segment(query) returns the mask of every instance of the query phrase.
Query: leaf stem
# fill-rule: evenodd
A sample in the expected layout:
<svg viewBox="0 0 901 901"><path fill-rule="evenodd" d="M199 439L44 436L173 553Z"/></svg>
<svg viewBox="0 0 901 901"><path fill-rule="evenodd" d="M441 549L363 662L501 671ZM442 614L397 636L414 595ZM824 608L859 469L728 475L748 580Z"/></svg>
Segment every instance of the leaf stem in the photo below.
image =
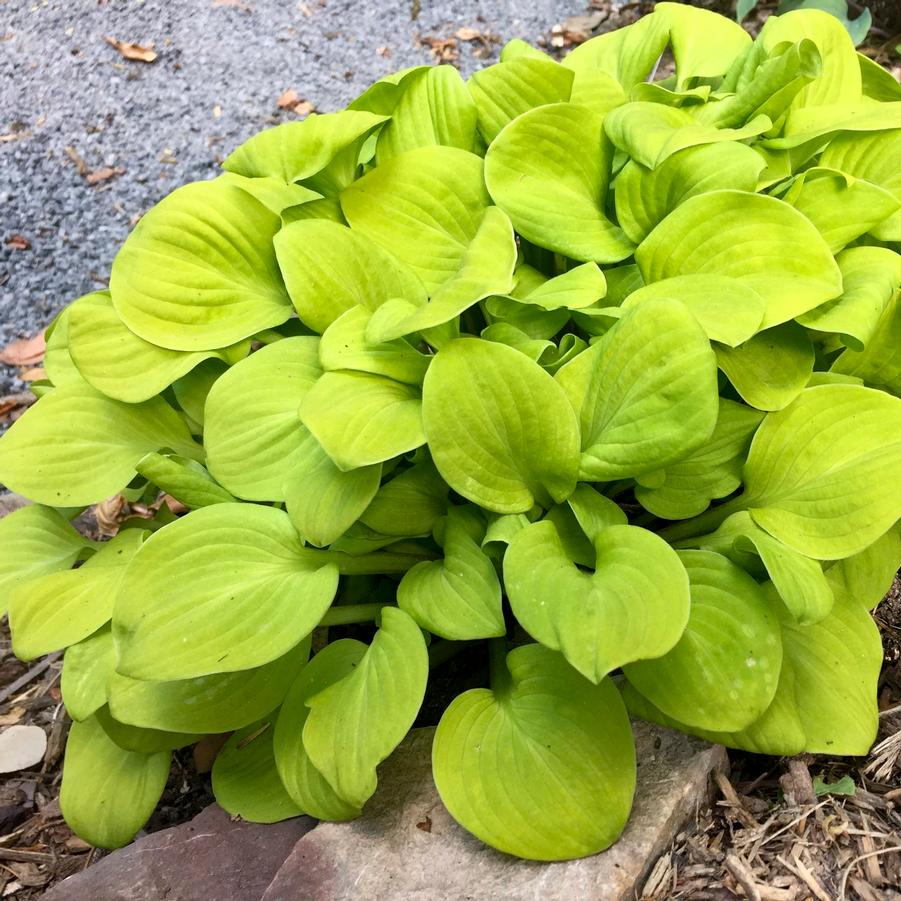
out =
<svg viewBox="0 0 901 901"><path fill-rule="evenodd" d="M330 608L319 623L320 626L334 626L368 622L377 620L384 606L393 606L380 603L341 605Z"/></svg>
<svg viewBox="0 0 901 901"><path fill-rule="evenodd" d="M742 494L719 506L708 510L694 518L673 524L659 531L659 535L671 544L713 532L733 513L747 509L749 498Z"/></svg>
<svg viewBox="0 0 901 901"><path fill-rule="evenodd" d="M418 563L426 560L435 559L430 555L421 555L401 553L377 552L356 556L334 551L326 551L329 561L337 564L340 575L364 575L398 573L404 573Z"/></svg>
<svg viewBox="0 0 901 901"><path fill-rule="evenodd" d="M512 678L506 664L507 648L506 638L501 637L489 641L490 673L491 688L496 696L505 696L512 687Z"/></svg>

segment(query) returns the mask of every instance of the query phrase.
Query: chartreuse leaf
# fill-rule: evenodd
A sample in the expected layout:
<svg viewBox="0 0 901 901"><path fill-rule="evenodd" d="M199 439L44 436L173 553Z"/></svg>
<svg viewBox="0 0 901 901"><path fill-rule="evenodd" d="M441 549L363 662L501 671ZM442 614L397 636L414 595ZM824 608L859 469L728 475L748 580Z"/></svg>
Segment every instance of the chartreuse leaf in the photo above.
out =
<svg viewBox="0 0 901 901"><path fill-rule="evenodd" d="M339 469L347 471L381 462L419 447L426 442L422 424L422 403L419 389L386 377L363 372L335 371L324 373L304 396L300 406L300 418Z"/></svg>
<svg viewBox="0 0 901 901"><path fill-rule="evenodd" d="M225 170L249 177L276 177L287 183L311 178L331 164L337 163L341 174L348 179L353 177L362 142L388 118L363 111L346 110L324 115L312 115L300 122L291 122L263 131L246 141L228 156L223 164Z"/></svg>
<svg viewBox="0 0 901 901"><path fill-rule="evenodd" d="M0 610L5 611L10 595L17 587L31 580L59 570L67 570L80 556L85 555L95 544L77 532L57 510L38 505L27 505L0 519Z"/></svg>
<svg viewBox="0 0 901 901"><path fill-rule="evenodd" d="M417 350L407 340L400 338L385 342L369 342L366 337L366 330L373 314L361 305L350 309L337 318L324 332L319 344L319 359L324 372L347 369L385 376L400 382L415 385L421 385L430 361L429 357Z"/></svg>
<svg viewBox="0 0 901 901"><path fill-rule="evenodd" d="M669 651L680 638L689 615L689 582L678 556L660 537L646 530L629 525L614 525L598 532L593 541L596 557L593 573L579 568L569 557L552 522L542 521L525 527L514 536L504 558L504 582L515 617L531 636L546 646L561 651L572 666L596 684L618 666L643 658L657 657Z"/></svg>
<svg viewBox="0 0 901 901"><path fill-rule="evenodd" d="M793 318L839 295L842 289L840 272L826 243L809 220L788 204L773 197L730 190L717 190L690 198L680 205L656 227L634 253L645 282L649 283L673 276L700 273L720 275L738 279L762 296L768 305L762 327L767 328Z"/></svg>
<svg viewBox="0 0 901 901"><path fill-rule="evenodd" d="M68 824L76 834L92 845L103 848L116 848L127 844L150 817L164 789L169 773L171 752L165 751L147 755L124 750L114 743L94 716L80 722L74 722L70 730L66 747L60 796L60 806Z"/></svg>
<svg viewBox="0 0 901 901"><path fill-rule="evenodd" d="M401 536L430 534L447 507L448 487L430 460L425 460L398 474L380 488L360 517L361 522L372 529L383 534Z"/></svg>
<svg viewBox="0 0 901 901"><path fill-rule="evenodd" d="M611 172L613 150L603 131L604 115L582 104L555 103L528 111L509 124L490 146L485 161L485 179L494 201L509 215L518 233L533 243L579 260L612 263L631 255L632 245L621 229L610 221L605 212L604 203Z"/></svg>
<svg viewBox="0 0 901 901"><path fill-rule="evenodd" d="M80 373L87 382L107 396L129 403L141 402L152 398L204 360L214 357L230 364L246 356L250 348L250 341L244 341L223 350L206 350L187 352L160 347L139 337L122 322L107 292L97 292L78 299L68 310L69 351Z"/></svg>
<svg viewBox="0 0 901 901"><path fill-rule="evenodd" d="M595 37L578 46L563 60L563 65L573 70L577 77L599 71L614 77L626 90L645 80L668 44L669 38L669 23L665 16L653 13L628 26Z"/></svg>
<svg viewBox="0 0 901 901"><path fill-rule="evenodd" d="M656 5L654 15L663 18L669 28L671 45L676 64L677 86L682 88L689 79L697 77L711 78L723 75L735 59L751 45L750 36L732 20L707 10L688 7L678 3L664 2Z"/></svg>
<svg viewBox="0 0 901 901"><path fill-rule="evenodd" d="M236 343L263 329L278 325L290 318L291 308L272 248L272 239L281 224L278 217L245 191L215 180L193 183L177 189L144 215L113 261L110 284L113 306L124 324L142 339L165 348L183 351L213 350Z"/></svg>
<svg viewBox="0 0 901 901"><path fill-rule="evenodd" d="M327 687L351 675L367 653L367 645L352 639L338 639L319 652L292 683L278 713L273 741L276 766L282 782L291 798L306 812L320 819L343 821L360 815L360 806L344 800L312 763L302 741L303 730L310 713L309 700Z"/></svg>
<svg viewBox="0 0 901 901"><path fill-rule="evenodd" d="M287 183L277 176L248 177L232 172L226 172L218 177L221 182L240 188L253 196L274 213L279 214L287 208L321 199L322 195L299 184Z"/></svg>
<svg viewBox="0 0 901 901"><path fill-rule="evenodd" d="M760 41L765 50L771 51L786 41L794 43L806 38L816 45L824 62L822 73L797 94L790 108L795 109L811 106L857 104L861 101L862 83L856 50L847 30L835 16L815 9L803 9L773 17L761 34Z"/></svg>
<svg viewBox="0 0 901 901"><path fill-rule="evenodd" d="M695 540L701 546L713 550L754 571L753 555L758 556L775 588L792 617L798 622L804 625L820 621L829 613L833 604L833 593L819 562L790 549L756 525L747 511L740 511L727 518L715 533Z"/></svg>
<svg viewBox="0 0 901 901"><path fill-rule="evenodd" d="M521 282L515 287L512 296L521 303L535 306L547 311L553 311L562 309L575 310L590 306L606 295L607 286L604 274L595 263L584 263L545 281L530 289L526 289Z"/></svg>
<svg viewBox="0 0 901 901"><path fill-rule="evenodd" d="M869 134L859 134L851 133L841 134L829 143L820 158L820 166L839 170L848 175L877 186L890 193L897 200L901 200L901 173L893 163L901 149L901 121L893 129ZM901 212L897 212L872 229L874 236L883 241L901 241ZM878 106L874 111L882 113Z"/></svg>
<svg viewBox="0 0 901 901"><path fill-rule="evenodd" d="M684 149L672 154L656 168L647 168L634 159L629 160L617 177L614 185L617 218L621 226L631 240L639 243L673 210L687 198L713 190L729 188L750 192L755 190L760 173L765 165L763 158L751 148L743 144L730 141L722 143L710 143Z"/></svg>
<svg viewBox="0 0 901 901"><path fill-rule="evenodd" d="M162 398L156 397L140 404L125 404L106 397L86 384L72 385L55 389L43 397L12 425L0 446L0 481L37 502L57 506L83 506L101 501L119 492L135 477L135 465L149 451L168 448L195 460L203 452L194 442L181 418Z"/></svg>
<svg viewBox="0 0 901 901"><path fill-rule="evenodd" d="M503 636L506 630L501 603L501 587L493 563L480 547L481 535L477 541L467 527L467 508L452 507L448 510L443 540L444 560L419 563L405 574L397 588L398 605L414 619L421 628L452 641Z"/></svg>
<svg viewBox="0 0 901 901"><path fill-rule="evenodd" d="M807 556L822 560L839 559L861 551L888 530L898 517L893 495L884 489L901 477L901 400L882 392L853 385L834 384L805 389L786 409L768 415L755 434L744 470L745 493L740 500L758 525L789 547Z"/></svg>
<svg viewBox="0 0 901 901"><path fill-rule="evenodd" d="M162 751L171 751L194 744L201 739L202 735L194 733L183 733L141 728L119 722L110 714L108 706L102 706L94 715L106 733L117 745L125 750L145 754L152 754Z"/></svg>
<svg viewBox="0 0 901 901"><path fill-rule="evenodd" d="M635 495L640 504L651 513L662 518L674 520L690 518L703 512L713 499L724 497L733 492L741 483L742 467L753 433L763 418L763 413L732 401L720 398L718 415L715 428L708 441L684 459L663 469L661 486L652 488L636 484Z"/></svg>
<svg viewBox="0 0 901 901"><path fill-rule="evenodd" d="M48 573L18 585L9 595L10 628L14 632L13 645L16 655L26 660L75 644L93 633L110 619L118 589L126 569L141 546L145 532L129 528L98 548L96 553L79 568Z"/></svg>
<svg viewBox="0 0 901 901"><path fill-rule="evenodd" d="M321 374L318 353L318 340L313 337L286 338L264 347L223 374L211 388L205 406L204 440L209 471L225 488L237 496L250 500L284 500L286 482L291 476L297 460L308 449L312 439L298 420L298 409L303 398Z"/></svg>
<svg viewBox="0 0 901 901"><path fill-rule="evenodd" d="M337 567L324 552L304 549L286 513L272 508L245 504L219 504L196 510L155 532L132 562L121 585L114 616L114 633L119 653L118 672L133 678L165 681L254 668L281 657L312 631L334 598L338 577Z"/></svg>
<svg viewBox="0 0 901 901"><path fill-rule="evenodd" d="M807 328L839 334L843 343L853 351L862 352L876 332L880 319L901 286L901 255L885 247L856 246L842 251L836 258L842 273L844 291L840 297L802 315L798 321ZM841 367L853 360L853 355L837 366Z"/></svg>
<svg viewBox="0 0 901 901"><path fill-rule="evenodd" d="M479 131L486 142L491 143L506 125L520 115L536 107L570 100L574 76L571 70L544 56L523 56L515 59L505 60L473 74L467 85L476 105Z"/></svg>
<svg viewBox="0 0 901 901"><path fill-rule="evenodd" d="M389 341L410 333L435 328L451 321L482 298L496 294L504 294L512 289L514 284L513 276L517 253L514 233L509 218L498 207L488 207L476 233L461 259L459 271L433 293L428 303L419 307L404 300L390 300L376 310L367 326L366 335L371 342Z"/></svg>
<svg viewBox="0 0 901 901"><path fill-rule="evenodd" d="M215 359L208 359L200 364L184 376L173 383L172 392L178 405L197 426L191 426L193 434L199 434L202 430L204 419L204 408L207 397L214 383L227 369L224 363Z"/></svg>
<svg viewBox="0 0 901 901"><path fill-rule="evenodd" d="M837 253L849 243L869 231L901 209L901 201L892 193L874 184L833 169L814 167L801 174L782 197L784 201L793 205L811 221L826 241L832 253Z"/></svg>
<svg viewBox="0 0 901 901"><path fill-rule="evenodd" d="M896 77L889 71L879 64L862 53L858 52L857 57L861 72L864 97L883 102L901 101L901 85Z"/></svg>
<svg viewBox="0 0 901 901"><path fill-rule="evenodd" d="M478 838L501 851L535 860L561 860L591 855L615 842L628 818L635 786L635 753L629 720L616 690L608 678L596 686L578 675L560 655L536 644L515 648L507 657L508 672L490 688L476 688L459 695L444 712L435 735L432 756L433 775L442 801L456 820Z"/></svg>
<svg viewBox="0 0 901 901"><path fill-rule="evenodd" d="M409 151L373 169L346 189L341 196L342 209L354 231L374 240L415 273L431 293L458 272L468 248L482 223L485 209L490 203L483 179L483 162L480 157L457 148L434 146Z"/></svg>
<svg viewBox="0 0 901 901"><path fill-rule="evenodd" d="M345 472L339 469L318 442L311 435L306 451L296 458L294 468L285 489L287 511L295 528L305 541L318 547L324 547L339 538L359 518L378 490L382 468L380 464L365 466Z"/></svg>
<svg viewBox="0 0 901 901"><path fill-rule="evenodd" d="M312 763L334 789L338 796L355 807L361 807L377 788L376 768L397 746L411 727L423 701L428 673L428 655L421 631L409 615L395 608L387 607L382 610L380 629L353 672L310 697L307 702L310 712L303 727L303 745Z"/></svg>
<svg viewBox="0 0 901 901"><path fill-rule="evenodd" d="M43 365L46 375L55 388L68 384L84 382L84 378L72 359L69 344L69 324L70 312L74 305L74 301L69 307L63 309L45 330L44 334L46 343Z"/></svg>
<svg viewBox="0 0 901 901"><path fill-rule="evenodd" d="M612 480L655 470L678 461L703 444L713 432L717 415L716 368L714 354L706 337L692 315L678 302L661 300L642 303L629 312L596 343L558 371L556 378L580 419L582 451L579 477L592 481Z"/></svg>
<svg viewBox="0 0 901 901"><path fill-rule="evenodd" d="M682 551L679 557L689 576L691 600L688 622L678 643L663 656L630 663L623 668L627 679L649 700L669 716L694 727L715 731L738 731L759 718L770 704L776 691L781 667L782 647L779 620L772 611L764 593L754 579L725 557L709 551Z"/></svg>
<svg viewBox="0 0 901 901"><path fill-rule="evenodd" d="M116 658L111 628L108 623L83 640L67 648L64 656L60 687L67 714L75 721L86 720L107 702L107 680L115 668Z"/></svg>
<svg viewBox="0 0 901 901"><path fill-rule="evenodd" d="M195 461L171 455L162 455L156 452L152 452L141 459L136 466L137 473L191 509L217 503L227 503L236 501L232 495L215 482L204 467Z"/></svg>
<svg viewBox="0 0 901 901"><path fill-rule="evenodd" d="M782 619L783 660L779 683L773 702L760 719L737 733L709 732L683 726L664 715L636 692L627 688L626 697L630 711L638 716L698 734L712 741L759 753L793 755L802 752L854 755L866 754L878 732L876 690L881 664L882 652L878 629L864 606L837 590L834 607L828 616L816 624L804 626Z"/></svg>
<svg viewBox="0 0 901 901"><path fill-rule="evenodd" d="M108 684L110 713L120 722L149 729L220 733L242 728L260 719L278 706L309 657L310 641L305 639L282 656L260 667L236 672L216 673L191 679L157 682L139 680L113 673Z"/></svg>
<svg viewBox="0 0 901 901"><path fill-rule="evenodd" d="M418 305L425 303L425 289L415 274L368 237L337 223L319 219L312 219L288 224L275 237L275 249L289 294L301 320L316 332L324 332L339 316L359 305L372 312L389 299L400 298Z"/></svg>
<svg viewBox="0 0 901 901"><path fill-rule="evenodd" d="M608 114L604 120L604 130L612 143L639 164L649 169L655 169L677 152L694 146L719 142L735 142L758 136L772 128L772 122L767 116L761 115L739 129L721 128L700 123L687 110L647 101L636 101L619 107Z"/></svg>
<svg viewBox="0 0 901 901"><path fill-rule="evenodd" d="M717 363L744 401L757 409L770 411L782 409L798 396L810 379L814 364L814 348L806 331L794 323L786 323L758 333L745 342L735 347L719 344L715 346Z"/></svg>
<svg viewBox="0 0 901 901"><path fill-rule="evenodd" d="M766 303L760 295L738 279L710 274L693 274L667 278L640 287L628 294L621 305L624 310L643 302L654 299L677 300L689 309L711 341L715 341L734 347L747 341L758 331L766 312Z"/></svg>
<svg viewBox="0 0 901 901"><path fill-rule="evenodd" d="M901 563L901 536L896 525L861 552L839 561L826 571L826 578L836 593L840 592L869 609L875 608L884 598L891 587Z"/></svg>
<svg viewBox="0 0 901 901"><path fill-rule="evenodd" d="M879 319L873 332L865 348L859 352L850 348L846 350L836 359L831 368L833 373L861 378L870 386L883 389L897 396L901 395L901 304L896 290L893 297Z"/></svg>
<svg viewBox="0 0 901 901"><path fill-rule="evenodd" d="M216 757L212 770L212 787L217 803L229 813L253 822L272 823L305 813L288 795L276 768L273 746L274 729L271 720L264 720L241 729L229 738Z"/></svg>
<svg viewBox="0 0 901 901"><path fill-rule="evenodd" d="M391 118L380 131L377 145L376 160L379 165L400 154L423 146L440 145L455 147L468 151L475 150L477 121L476 106L458 72L454 67L437 66L424 68L412 72L401 81L402 93L391 114Z"/></svg>
<svg viewBox="0 0 901 901"><path fill-rule="evenodd" d="M423 425L435 466L450 486L469 500L497 513L527 512L536 501L544 505L565 499L575 488L578 464L579 443L577 419L568 409L564 392L544 370L519 352L503 345L467 337L450 343L439 351L426 374L423 390Z"/></svg>

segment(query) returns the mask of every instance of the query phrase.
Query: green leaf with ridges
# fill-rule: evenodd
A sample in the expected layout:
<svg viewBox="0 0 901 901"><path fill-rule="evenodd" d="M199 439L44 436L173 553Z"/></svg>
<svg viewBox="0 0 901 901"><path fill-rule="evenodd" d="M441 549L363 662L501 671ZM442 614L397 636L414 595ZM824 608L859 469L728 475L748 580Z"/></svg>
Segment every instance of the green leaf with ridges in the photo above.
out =
<svg viewBox="0 0 901 901"><path fill-rule="evenodd" d="M607 679L597 686L581 677L558 654L535 644L516 648L507 656L508 676L492 688L473 689L458 696L445 711L435 735L432 754L433 775L442 801L456 820L477 837L502 852L537 860L562 860L592 855L615 842L628 820L635 784L635 753L629 720L614 685Z"/></svg>
<svg viewBox="0 0 901 901"><path fill-rule="evenodd" d="M663 656L626 665L624 671L629 682L666 714L689 725L713 731L739 731L758 719L770 704L776 692L782 660L782 647L779 620L772 610L763 591L753 578L725 557L709 551L683 551L678 555L689 576L691 603L687 626L677 644Z"/></svg>
<svg viewBox="0 0 901 901"><path fill-rule="evenodd" d="M428 674L428 655L422 634L415 622L403 611L386 606L381 613L381 625L373 641L352 673L320 691L307 701L310 711L303 728L303 745L311 761L340 797L350 804L360 808L376 789L376 766L392 752L412 726L423 700Z"/></svg>
<svg viewBox="0 0 901 901"><path fill-rule="evenodd" d="M575 488L578 462L578 425L575 415L567 413L565 394L547 373L517 350L495 343L466 338L451 343L438 352L428 371L423 388L423 422L434 464L451 487L469 500L498 513L526 512L536 501L544 504L565 499Z"/></svg>
<svg viewBox="0 0 901 901"><path fill-rule="evenodd" d="M217 181L195 182L177 189L144 215L114 259L109 286L115 311L130 330L152 344L178 351L214 350L240 341L259 331L285 322L292 312L271 243L281 224L278 217L245 191Z"/></svg>
<svg viewBox="0 0 901 901"><path fill-rule="evenodd" d="M689 614L689 585L686 573L675 552L659 536L635 526L615 525L599 532L593 541L595 552L594 572L583 571L570 559L552 522L543 521L527 526L514 536L504 558L504 582L515 617L531 636L553 650L560 650L572 666L596 684L622 664L648 657L658 657L671 649L680 638Z"/></svg>
<svg viewBox="0 0 901 901"><path fill-rule="evenodd" d="M305 549L284 511L249 504L220 504L195 510L154 533L133 561L122 582L114 616L114 633L119 653L118 671L133 678L165 681L254 668L282 656L311 632L332 602L337 587L338 569L325 552Z"/></svg>
<svg viewBox="0 0 901 901"><path fill-rule="evenodd" d="M704 443L713 431L717 417L716 364L710 344L692 315L680 304L673 301L649 301L632 309L601 339L557 372L556 378L580 419L582 448L580 478L590 481L609 481L658 469L685 457Z"/></svg>
<svg viewBox="0 0 901 901"><path fill-rule="evenodd" d="M64 655L60 686L63 701L67 712L74 721L86 720L107 702L107 680L115 668L116 658L111 629L108 623L96 632L79 642L68 647Z"/></svg>
<svg viewBox="0 0 901 901"><path fill-rule="evenodd" d="M586 106L569 103L558 103L539 107L523 114L509 124L490 146L485 161L485 179L494 201L509 215L518 233L533 243L579 260L609 263L617 262L632 254L632 245L622 230L606 216L604 200L610 178L613 150L603 131L603 115Z"/></svg>

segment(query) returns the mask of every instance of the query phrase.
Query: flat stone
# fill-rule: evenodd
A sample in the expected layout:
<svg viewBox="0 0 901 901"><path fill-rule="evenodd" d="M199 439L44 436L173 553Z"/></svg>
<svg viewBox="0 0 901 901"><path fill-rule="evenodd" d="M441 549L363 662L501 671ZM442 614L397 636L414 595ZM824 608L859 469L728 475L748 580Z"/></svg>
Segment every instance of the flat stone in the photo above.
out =
<svg viewBox="0 0 901 901"><path fill-rule="evenodd" d="M264 825L232 820L230 815L216 805L210 805L188 823L145 836L129 846L114 852L84 871L61 882L44 895L45 901L216 901L259 901L264 891L297 842L317 822L309 817L300 817L271 825Z"/></svg>
<svg viewBox="0 0 901 901"><path fill-rule="evenodd" d="M549 864L523 861L488 848L455 823L439 799L431 776L430 751L434 729L415 730L379 770L379 787L360 820L344 823L322 823L300 840L263 895L262 901L340 901L348 899L427 901L506 901L590 898L594 901L632 901L653 865L697 807L709 798L711 774L728 769L728 758L724 748L644 723L635 723L639 779L633 812L622 839L604 853L580 860Z"/></svg>

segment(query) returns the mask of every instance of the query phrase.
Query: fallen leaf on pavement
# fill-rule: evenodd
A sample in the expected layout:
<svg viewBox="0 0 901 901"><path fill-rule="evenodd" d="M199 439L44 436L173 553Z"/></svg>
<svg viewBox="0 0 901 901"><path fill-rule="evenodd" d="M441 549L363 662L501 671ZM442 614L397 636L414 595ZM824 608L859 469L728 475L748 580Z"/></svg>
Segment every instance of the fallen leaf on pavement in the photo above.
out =
<svg viewBox="0 0 901 901"><path fill-rule="evenodd" d="M86 173L84 178L89 185L94 185L110 179L117 176L124 174L126 170L122 167L104 167L100 169Z"/></svg>
<svg viewBox="0 0 901 901"><path fill-rule="evenodd" d="M301 117L305 117L315 110L315 105L309 101L300 97L294 89L289 89L284 91L277 101L277 106L282 109L288 110Z"/></svg>
<svg viewBox="0 0 901 901"><path fill-rule="evenodd" d="M43 360L46 347L43 331L42 331L29 338L24 338L13 342L0 352L0 362L15 366L34 366Z"/></svg>
<svg viewBox="0 0 901 901"><path fill-rule="evenodd" d="M30 241L24 236L20 234L15 234L6 240L6 244L10 249L17 250L28 250L32 247Z"/></svg>
<svg viewBox="0 0 901 901"><path fill-rule="evenodd" d="M0 773L10 773L29 768L42 761L47 746L47 738L43 729L37 726L29 725L14 725L0 732Z"/></svg>
<svg viewBox="0 0 901 901"><path fill-rule="evenodd" d="M46 379L47 375L46 371L41 367L33 367L19 373L19 379L25 382L29 382Z"/></svg>
<svg viewBox="0 0 901 901"><path fill-rule="evenodd" d="M67 146L63 149L76 168L80 175L86 175L88 171L87 166L82 158L74 148L75 147Z"/></svg>
<svg viewBox="0 0 901 901"><path fill-rule="evenodd" d="M464 26L458 29L455 34L458 39L465 42L477 40L481 37L481 33L476 29Z"/></svg>
<svg viewBox="0 0 901 901"><path fill-rule="evenodd" d="M153 63L159 55L152 49L152 45L145 46L140 44L122 41L110 36L105 36L106 42L116 49L124 58L134 61L140 61L146 63Z"/></svg>
<svg viewBox="0 0 901 901"><path fill-rule="evenodd" d="M431 54L439 63L455 63L459 58L459 51L456 38L452 37L444 38L432 35L419 35L418 40L420 45L428 47Z"/></svg>
<svg viewBox="0 0 901 901"><path fill-rule="evenodd" d="M19 393L0 397L0 421L15 420L29 406L34 403L36 399L34 395L30 393Z"/></svg>

